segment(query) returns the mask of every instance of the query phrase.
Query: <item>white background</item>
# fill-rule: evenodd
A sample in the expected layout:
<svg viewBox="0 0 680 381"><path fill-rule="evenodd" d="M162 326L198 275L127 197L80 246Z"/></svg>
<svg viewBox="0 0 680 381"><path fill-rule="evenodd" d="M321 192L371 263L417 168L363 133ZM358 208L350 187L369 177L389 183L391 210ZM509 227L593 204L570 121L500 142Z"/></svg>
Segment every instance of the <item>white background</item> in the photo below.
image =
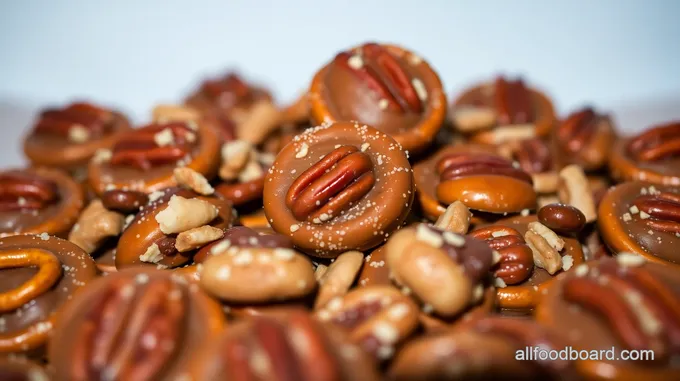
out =
<svg viewBox="0 0 680 381"><path fill-rule="evenodd" d="M578 0L386 1L218 0L208 1L0 0L0 147L0 163L4 166L21 163L19 143L37 108L50 104L60 104L76 98L88 98L121 108L143 122L154 103L180 100L203 76L236 67L248 77L269 85L283 104L307 87L314 71L344 48L369 40L398 43L417 51L439 71L449 92L498 73L525 74L529 81L551 92L561 113L588 103L613 112L625 131L639 130L648 124L680 116L680 0Z"/></svg>

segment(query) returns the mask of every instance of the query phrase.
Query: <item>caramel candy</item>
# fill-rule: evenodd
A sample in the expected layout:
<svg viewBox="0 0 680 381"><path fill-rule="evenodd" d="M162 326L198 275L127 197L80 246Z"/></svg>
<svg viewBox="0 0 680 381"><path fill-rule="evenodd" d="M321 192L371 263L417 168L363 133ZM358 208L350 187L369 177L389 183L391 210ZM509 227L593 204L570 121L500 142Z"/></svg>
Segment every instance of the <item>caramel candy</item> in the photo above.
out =
<svg viewBox="0 0 680 381"><path fill-rule="evenodd" d="M102 151L92 159L88 167L89 182L95 192L100 195L109 190L117 189L141 192L149 194L178 184L173 171L178 167L187 167L211 180L216 173L219 163L219 140L216 129L204 119L184 121L158 121L119 135L110 150Z"/></svg>
<svg viewBox="0 0 680 381"><path fill-rule="evenodd" d="M210 344L207 352L198 367L193 379L200 380L239 379L265 380L282 379L307 381L318 380L351 380L374 381L380 379L375 364L359 347L352 343L339 331L321 324L304 311L295 309L281 311L273 316L259 316L243 320L233 325Z"/></svg>
<svg viewBox="0 0 680 381"><path fill-rule="evenodd" d="M581 377L585 379L630 379L665 380L676 379L680 373L680 368L674 360L680 353L680 310L676 301L680 295L680 278L676 268L646 261L644 257L630 253L621 253L615 258L603 258L597 261L584 263L550 283L536 311L536 319L546 327L564 332L568 345L577 351L614 350L613 357L578 361L577 366ZM640 361L623 361L621 355L623 350L636 350ZM649 356L653 351L653 362Z"/></svg>
<svg viewBox="0 0 680 381"><path fill-rule="evenodd" d="M564 164L576 164L582 167L587 171L594 171L606 166L613 145L616 139L616 135L613 123L610 116L598 112L591 107L586 107L572 113L555 128L553 138L559 157Z"/></svg>
<svg viewBox="0 0 680 381"><path fill-rule="evenodd" d="M469 136L472 142L488 144L499 144L511 141L517 141L535 137L544 137L548 135L556 121L555 111L552 103L546 94L527 86L522 78L513 80L500 75L494 82L477 85L465 91L453 102L449 114L454 128Z"/></svg>
<svg viewBox="0 0 680 381"><path fill-rule="evenodd" d="M540 348L546 351L553 350L558 351L564 349L564 339L554 331L548 330L532 321L524 319L499 317L495 316L468 320L454 329L437 334L420 337L408 342L395 358L388 371L389 379L399 381L473 379L571 380L575 375L575 368L573 362L565 359L545 360L531 357L533 348ZM481 363L480 358L486 359Z"/></svg>
<svg viewBox="0 0 680 381"><path fill-rule="evenodd" d="M636 136L620 140L616 142L609 157L609 167L612 177L619 181L643 181L657 184L679 186L680 182L680 121L674 121L651 127Z"/></svg>
<svg viewBox="0 0 680 381"><path fill-rule="evenodd" d="M75 292L93 279L97 274L95 263L89 255L73 243L44 234L38 235L19 235L0 239L0 354L28 352L39 354L49 335L54 332L55 321L65 303L71 299Z"/></svg>
<svg viewBox="0 0 680 381"><path fill-rule="evenodd" d="M52 108L41 111L31 131L24 141L24 152L33 165L40 166L54 167L69 170L78 170L84 168L97 151L111 148L120 134L131 128L129 121L123 114L94 104L83 102L75 102L61 108Z"/></svg>
<svg viewBox="0 0 680 381"><path fill-rule="evenodd" d="M598 216L600 232L605 243L615 252L631 252L636 253L651 261L672 265L675 267L680 266L680 254L677 249L680 242L680 187L659 185L645 182L626 182L618 185L610 189L603 198L599 206Z"/></svg>
<svg viewBox="0 0 680 381"><path fill-rule="evenodd" d="M366 43L340 53L329 63L317 72L312 82L309 96L312 117L317 123L353 120L370 125L390 135L409 152L421 151L431 143L444 122L446 110L446 99L439 76L426 61L409 50L393 45L373 43Z"/></svg>
<svg viewBox="0 0 680 381"><path fill-rule="evenodd" d="M308 130L297 137L279 153L265 180L264 197L264 207L266 215L275 231L289 236L300 250L317 257L334 257L343 252L350 250L364 251L378 245L404 221L411 207L414 192L411 171L406 155L392 138L370 127L348 122L340 122Z"/></svg>
<svg viewBox="0 0 680 381"><path fill-rule="evenodd" d="M76 222L79 214L85 203L83 188L63 171L57 169L39 168L7 170L0 172L0 225L0 234L7 235L28 233L39 234L43 233L65 237Z"/></svg>
<svg viewBox="0 0 680 381"><path fill-rule="evenodd" d="M96 280L59 315L54 335L50 343L49 354L57 380L85 381L95 379L126 380L174 380L188 377L195 363L205 355L206 342L220 333L224 325L224 318L221 307L196 287L191 287L182 278L173 276L171 272L144 268L124 270Z"/></svg>

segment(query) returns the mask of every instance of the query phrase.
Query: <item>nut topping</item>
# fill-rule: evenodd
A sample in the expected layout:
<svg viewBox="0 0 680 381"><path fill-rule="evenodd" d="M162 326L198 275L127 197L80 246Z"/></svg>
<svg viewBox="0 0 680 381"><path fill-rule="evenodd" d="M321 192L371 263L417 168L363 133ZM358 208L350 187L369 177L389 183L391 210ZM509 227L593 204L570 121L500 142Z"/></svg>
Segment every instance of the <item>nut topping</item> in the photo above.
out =
<svg viewBox="0 0 680 381"><path fill-rule="evenodd" d="M33 210L40 210L55 202L59 197L57 186L54 182L41 178L33 174L26 173L21 171L8 171L0 174L0 211Z"/></svg>
<svg viewBox="0 0 680 381"><path fill-rule="evenodd" d="M113 148L110 163L114 165L127 165L142 170L148 170L157 165L173 164L189 155L197 139L196 134L185 122L171 122L167 124L153 124L127 133L120 138Z"/></svg>
<svg viewBox="0 0 680 381"><path fill-rule="evenodd" d="M370 89L375 93L380 102L389 110L395 112L405 112L420 113L423 109L423 100L427 98L427 93L422 83L416 78L411 79L409 75L387 49L378 44L368 43L357 49L357 53L342 52L336 56L334 63L349 70Z"/></svg>
<svg viewBox="0 0 680 381"><path fill-rule="evenodd" d="M172 195L166 208L157 214L155 218L158 223L162 232L166 234L178 233L204 225L213 220L218 214L218 210L215 206L208 202L198 198L192 198L188 199L177 195Z"/></svg>
<svg viewBox="0 0 680 381"><path fill-rule="evenodd" d="M538 222L531 222L524 237L528 246L532 249L534 264L538 267L545 269L549 274L553 275L562 268L562 258L559 253L564 247L564 241L548 228Z"/></svg>
<svg viewBox="0 0 680 381"><path fill-rule="evenodd" d="M586 223L594 222L597 218L597 214L594 197L587 179L582 168L576 165L569 165L561 170L559 174L560 178L561 187L558 192L559 196L561 202L566 203L580 210L586 218Z"/></svg>
<svg viewBox="0 0 680 381"><path fill-rule="evenodd" d="M569 153L577 153L590 141L593 135L597 132L598 126L602 119L592 108L588 107L578 112L571 114L560 126L557 130L557 135L560 143Z"/></svg>
<svg viewBox="0 0 680 381"><path fill-rule="evenodd" d="M531 176L524 171L513 166L512 162L501 157L486 154L476 153L458 153L443 156L437 164L437 171L440 175L440 181L453 180L467 176L480 175L495 175L511 177L532 184Z"/></svg>
<svg viewBox="0 0 680 381"><path fill-rule="evenodd" d="M631 156L638 161L655 161L680 155L680 123L675 122L654 128L648 130L631 140L628 145L628 151Z"/></svg>
<svg viewBox="0 0 680 381"><path fill-rule="evenodd" d="M633 206L640 212L635 214L635 219L645 224L656 231L673 234L680 234L680 195L669 192L656 192L655 194L641 195L633 200Z"/></svg>
<svg viewBox="0 0 680 381"><path fill-rule="evenodd" d="M394 346L407 337L414 331L418 323L419 308L413 300L392 286L369 286L351 291L343 297L337 297L332 299L316 312L316 316L323 321L327 321L350 331L350 339L361 346L368 352L380 359L390 358L394 350Z"/></svg>
<svg viewBox="0 0 680 381"><path fill-rule="evenodd" d="M77 222L74 226L69 235L68 239L83 249L89 254L93 253L102 243L105 239L119 235L123 229L125 218L123 215L106 209L100 200L93 200L82 212Z"/></svg>
<svg viewBox="0 0 680 381"><path fill-rule="evenodd" d="M34 133L39 134L50 134L68 138L75 142L83 142L93 138L98 138L107 133L115 116L109 111L87 103L74 103L63 109L53 109L47 110L41 113L40 118L34 129Z"/></svg>
<svg viewBox="0 0 680 381"><path fill-rule="evenodd" d="M514 81L510 81L503 77L498 77L495 82L494 100L497 114L497 120L499 125L516 125L532 123L534 118L534 113L530 94L522 79L518 79Z"/></svg>
<svg viewBox="0 0 680 381"><path fill-rule="evenodd" d="M297 219L301 221L320 222L328 221L346 209L353 203L364 197L372 188L375 181L375 176L373 172L373 164L369 156L353 146L341 146L328 154L321 160L302 173L291 185L286 196L286 204Z"/></svg>
<svg viewBox="0 0 680 381"><path fill-rule="evenodd" d="M362 266L364 259L363 253L356 251L350 251L339 255L331 265L327 267L316 267L315 276L319 284L319 288L315 302L315 308L321 307L327 304L330 299L344 295L351 287Z"/></svg>
<svg viewBox="0 0 680 381"><path fill-rule="evenodd" d="M526 172L533 174L546 172L552 169L553 165L550 149L546 143L541 138L533 138L520 141L517 145L517 149L513 153L515 158L519 164L520 168Z"/></svg>
<svg viewBox="0 0 680 381"><path fill-rule="evenodd" d="M459 234L466 234L468 231L472 214L466 206L461 201L456 201L448 206L445 212L439 217L434 226L439 229Z"/></svg>
<svg viewBox="0 0 680 381"><path fill-rule="evenodd" d="M514 229L502 226L490 226L472 231L469 235L477 239L483 240L488 244L491 249L496 251L499 255L498 261L495 267L494 273L495 277L501 279L507 285L515 285L523 282L529 278L533 271L534 265L532 250L527 245L520 233Z"/></svg>
<svg viewBox="0 0 680 381"><path fill-rule="evenodd" d="M553 230L564 233L576 233L583 229L586 222L585 216L583 214L580 210L570 205L556 203L552 203L541 207L538 212L537 215L539 222Z"/></svg>
<svg viewBox="0 0 680 381"><path fill-rule="evenodd" d="M92 306L88 312L88 318L74 339L80 347L74 353L71 373L75 380L104 379L147 380L157 375L167 364L177 350L177 342L181 339L186 313L185 309L187 296L184 288L169 279L153 279L139 288L133 279L119 279L108 286L108 292Z"/></svg>
<svg viewBox="0 0 680 381"><path fill-rule="evenodd" d="M627 349L638 350L654 350L655 360L659 361L680 350L680 312L676 300L676 296L643 266L631 267L621 267L616 265L613 259L595 268L587 268L580 276L567 279L564 284L563 293L564 299L594 312L606 320Z"/></svg>

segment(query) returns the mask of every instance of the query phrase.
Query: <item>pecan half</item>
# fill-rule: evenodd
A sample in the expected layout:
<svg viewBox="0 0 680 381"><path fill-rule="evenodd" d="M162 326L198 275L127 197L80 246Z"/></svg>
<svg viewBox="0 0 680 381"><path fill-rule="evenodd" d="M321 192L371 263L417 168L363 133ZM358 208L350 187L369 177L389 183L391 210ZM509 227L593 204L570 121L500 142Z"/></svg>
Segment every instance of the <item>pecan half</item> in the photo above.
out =
<svg viewBox="0 0 680 381"><path fill-rule="evenodd" d="M57 201L59 197L58 188L56 183L37 176L33 174L20 171L9 171L0 174L0 211L33 210L40 210Z"/></svg>
<svg viewBox="0 0 680 381"><path fill-rule="evenodd" d="M438 162L436 167L440 177L440 181L453 180L464 177L478 175L494 175L511 177L528 183L533 185L533 180L529 174L523 170L514 167L512 162L499 156L477 153L456 153L443 156Z"/></svg>
<svg viewBox="0 0 680 381"><path fill-rule="evenodd" d="M494 275L498 278L502 279L506 285L513 285L518 284L528 279L532 273L534 267L533 252L519 232L512 228L501 226L490 226L472 231L469 235L475 238L486 241L487 244L500 255L498 262L494 270Z"/></svg>
<svg viewBox="0 0 680 381"><path fill-rule="evenodd" d="M534 113L531 100L531 94L525 85L523 80L519 79L512 81L502 77L498 77L495 82L494 101L497 112L497 120L499 125L504 125L525 124L533 122L534 117Z"/></svg>
<svg viewBox="0 0 680 381"><path fill-rule="evenodd" d="M107 133L112 126L114 115L112 112L87 103L74 103L63 109L51 109L43 111L40 115L40 119L34 128L34 133L39 134L50 134L65 137L73 137L76 130L81 129L87 135L85 140L92 138L100 137Z"/></svg>
<svg viewBox="0 0 680 381"><path fill-rule="evenodd" d="M585 308L604 318L627 349L640 350L654 350L656 362L680 351L680 312L674 294L659 281L655 276L642 266L616 266L610 261L599 266L596 271L579 271L580 276L564 280L563 295L565 300Z"/></svg>
<svg viewBox="0 0 680 381"><path fill-rule="evenodd" d="M222 78L214 80L207 80L202 85L200 91L213 100L217 102L220 107L226 109L231 109L242 103L248 103L254 101L254 95L250 87L238 74L231 73Z"/></svg>
<svg viewBox="0 0 680 381"><path fill-rule="evenodd" d="M75 380L105 379L146 380L154 378L166 366L178 349L177 345L184 333L182 328L186 318L187 295L185 289L170 279L149 279L147 284L139 285L136 279L120 279L111 283L105 295L86 312L88 318L74 339L79 347L74 353L71 373Z"/></svg>
<svg viewBox="0 0 680 381"><path fill-rule="evenodd" d="M674 157L680 155L680 122L674 122L653 128L648 130L634 138L629 142L627 148L630 155L638 161L654 161L670 157Z"/></svg>
<svg viewBox="0 0 680 381"><path fill-rule="evenodd" d="M641 195L634 199L632 203L640 212L634 215L637 220L641 221L652 229L657 231L674 234L680 234L680 195L669 192L659 192L652 195Z"/></svg>
<svg viewBox="0 0 680 381"><path fill-rule="evenodd" d="M331 343L319 324L305 313L295 311L283 322L269 317L256 317L231 330L221 344L220 379L247 380L265 379L270 380L298 380L302 381L323 380L342 381L344 372L341 367L341 361L330 347Z"/></svg>
<svg viewBox="0 0 680 381"><path fill-rule="evenodd" d="M195 131L184 122L171 122L166 124L152 124L130 132L121 137L113 147L110 161L112 165L127 165L143 170L148 170L155 166L165 164L174 163L188 155L195 143L197 138Z"/></svg>
<svg viewBox="0 0 680 381"><path fill-rule="evenodd" d="M349 70L370 89L377 94L381 102L385 102L386 109L397 112L407 112L420 113L424 109L419 91L414 84L415 80L411 78L398 61L385 47L375 43L368 43L359 48L356 52L342 52L337 55L333 62L339 66Z"/></svg>
<svg viewBox="0 0 680 381"><path fill-rule="evenodd" d="M317 317L323 321L328 321L349 331L351 340L361 346L364 350L380 359L385 359L391 357L395 345L410 335L418 325L419 309L416 303L410 298L397 289L391 286L371 286L356 289L342 297L333 298L321 309L317 311Z"/></svg>
<svg viewBox="0 0 680 381"><path fill-rule="evenodd" d="M286 204L296 218L301 221L305 220L316 223L328 221L348 208L353 203L364 197L372 188L375 182L375 175L373 171L373 164L369 156L353 146L341 146L328 154L321 160L301 174L291 185L286 196Z"/></svg>
<svg viewBox="0 0 680 381"><path fill-rule="evenodd" d="M539 173L543 173L553 169L552 156L548 144L539 138L533 138L520 141L513 153L513 157L518 162L521 169L530 174Z"/></svg>
<svg viewBox="0 0 680 381"><path fill-rule="evenodd" d="M560 143L568 152L575 153L579 151L588 143L595 133L597 129L602 117L595 112L592 108L586 108L578 112L571 114L559 127L556 132Z"/></svg>

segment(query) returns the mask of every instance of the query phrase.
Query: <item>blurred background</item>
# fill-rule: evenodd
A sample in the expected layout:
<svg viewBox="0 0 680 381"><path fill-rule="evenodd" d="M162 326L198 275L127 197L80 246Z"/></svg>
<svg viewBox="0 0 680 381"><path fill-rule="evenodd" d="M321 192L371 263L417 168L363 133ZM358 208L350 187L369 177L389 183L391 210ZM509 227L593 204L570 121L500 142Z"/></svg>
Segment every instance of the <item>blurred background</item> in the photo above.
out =
<svg viewBox="0 0 680 381"><path fill-rule="evenodd" d="M466 86L500 73L524 75L529 82L551 94L561 114L588 103L613 113L622 130L633 132L654 123L680 117L680 0L513 0L454 1L450 0L391 1L237 0L120 0L113 2L85 0L8 0L0 2L0 163L4 166L22 163L20 141L38 109L84 98L122 109L142 123L155 103L180 101L204 77L235 69L247 78L270 87L281 104L289 103L307 87L315 71L341 50L369 40L398 43L419 53L438 70L450 95L457 93Z"/></svg>

